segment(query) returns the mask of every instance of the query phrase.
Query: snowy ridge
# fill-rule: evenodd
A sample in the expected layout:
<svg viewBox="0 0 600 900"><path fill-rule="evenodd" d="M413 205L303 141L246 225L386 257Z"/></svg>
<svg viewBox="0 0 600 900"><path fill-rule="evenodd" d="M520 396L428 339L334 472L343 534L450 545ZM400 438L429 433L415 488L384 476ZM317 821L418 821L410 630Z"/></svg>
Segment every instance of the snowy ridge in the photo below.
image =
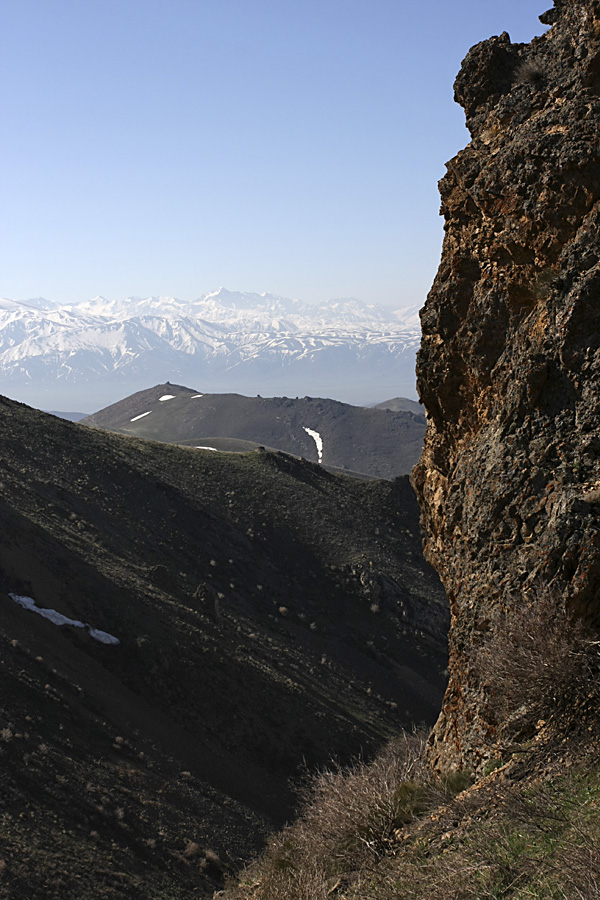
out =
<svg viewBox="0 0 600 900"><path fill-rule="evenodd" d="M239 389L244 384L273 383L273 391L283 375L286 382L326 379L334 370L341 383L357 374L356 364L371 367L374 379L381 367L390 372L400 368L414 383L414 359L421 335L415 307L393 310L347 298L311 305L270 294L230 292L222 288L189 303L171 297L129 298L120 302L99 297L76 304L59 305L40 299L23 302L0 299L0 376L9 393L38 388L48 391L54 386L98 386L105 390L113 382L112 394L117 396L159 379L191 383L217 379L221 388Z"/></svg>

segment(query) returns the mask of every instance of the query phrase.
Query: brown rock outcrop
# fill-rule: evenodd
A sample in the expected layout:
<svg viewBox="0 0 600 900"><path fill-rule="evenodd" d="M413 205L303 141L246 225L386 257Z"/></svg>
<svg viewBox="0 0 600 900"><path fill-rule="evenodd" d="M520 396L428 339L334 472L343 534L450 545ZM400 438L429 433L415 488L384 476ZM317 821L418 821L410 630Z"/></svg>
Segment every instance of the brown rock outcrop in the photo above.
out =
<svg viewBox="0 0 600 900"><path fill-rule="evenodd" d="M556 0L555 7L539 18L553 27L529 44L512 44L507 33L474 46L467 56L455 84L455 98L464 108L473 141L450 162L440 186L446 233L441 264L422 315L423 337L417 368L419 391L429 417L424 451L412 478L422 506L426 554L444 580L452 610L450 682L431 748L434 764L479 766L494 740L494 723L486 720L474 658L499 616L534 602L541 591L551 588L582 616L600 620L600 4L597 0Z"/></svg>

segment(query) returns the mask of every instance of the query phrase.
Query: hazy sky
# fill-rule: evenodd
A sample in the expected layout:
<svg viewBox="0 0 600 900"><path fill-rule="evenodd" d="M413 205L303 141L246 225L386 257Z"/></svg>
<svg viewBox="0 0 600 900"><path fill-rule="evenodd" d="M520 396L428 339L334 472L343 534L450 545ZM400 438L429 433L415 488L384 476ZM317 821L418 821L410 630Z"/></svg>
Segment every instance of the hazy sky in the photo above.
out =
<svg viewBox="0 0 600 900"><path fill-rule="evenodd" d="M0 295L17 299L42 296L64 303L94 297L163 294L190 300L223 284L231 290L268 291L310 302L346 296L398 306L423 302L438 264L442 233L437 185L445 164L468 140L462 110L453 102L451 85L470 45L507 29L513 41L527 41L544 30L536 17L551 6L551 0L282 0L0 0Z"/></svg>

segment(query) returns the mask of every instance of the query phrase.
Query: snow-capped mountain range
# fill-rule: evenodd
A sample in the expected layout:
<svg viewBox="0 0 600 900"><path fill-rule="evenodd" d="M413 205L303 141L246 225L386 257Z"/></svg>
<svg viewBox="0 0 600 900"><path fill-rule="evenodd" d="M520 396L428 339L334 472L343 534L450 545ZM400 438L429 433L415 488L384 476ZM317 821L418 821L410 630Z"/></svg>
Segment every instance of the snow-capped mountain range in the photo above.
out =
<svg viewBox="0 0 600 900"><path fill-rule="evenodd" d="M35 406L92 411L161 380L189 384L205 391L279 395L317 395L359 404L401 394L414 396L414 360L420 337L417 307L394 310L345 298L313 306L269 294L231 292L222 288L189 303L171 297L131 298L113 302L100 297L74 304L57 304L39 298L23 302L0 299L0 392Z"/></svg>

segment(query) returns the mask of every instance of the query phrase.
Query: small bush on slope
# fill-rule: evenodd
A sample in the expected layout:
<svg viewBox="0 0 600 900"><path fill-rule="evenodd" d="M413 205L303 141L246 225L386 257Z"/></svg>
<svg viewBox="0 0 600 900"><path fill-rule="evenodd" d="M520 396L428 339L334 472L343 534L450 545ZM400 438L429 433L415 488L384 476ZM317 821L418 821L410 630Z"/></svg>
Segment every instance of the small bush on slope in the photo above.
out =
<svg viewBox="0 0 600 900"><path fill-rule="evenodd" d="M475 660L475 669L485 691L484 712L498 728L499 738L512 739L531 736L538 721L557 713L563 716L575 707L599 699L597 684L599 671L598 642L592 639L589 627L568 612L561 597L552 591L540 591L529 604L495 621L488 640L480 649Z"/></svg>
<svg viewBox="0 0 600 900"><path fill-rule="evenodd" d="M365 834L361 829L368 817L359 800L365 795L360 790L356 797L358 829L343 828L343 820L331 822L336 809L327 790L300 819L272 841L265 856L243 874L240 885L225 892L227 900L325 900L328 896L343 900L547 900L600 900L600 773L597 756L589 769L544 777L539 775L514 783L504 775L489 778L454 800L447 797L437 808L399 829L394 829L381 847L364 840ZM353 805L349 798L355 784L356 769L349 773L345 809ZM442 799L443 789L430 782L430 798ZM345 793L341 785L336 785L335 797ZM326 821L330 826L325 833L320 829Z"/></svg>

